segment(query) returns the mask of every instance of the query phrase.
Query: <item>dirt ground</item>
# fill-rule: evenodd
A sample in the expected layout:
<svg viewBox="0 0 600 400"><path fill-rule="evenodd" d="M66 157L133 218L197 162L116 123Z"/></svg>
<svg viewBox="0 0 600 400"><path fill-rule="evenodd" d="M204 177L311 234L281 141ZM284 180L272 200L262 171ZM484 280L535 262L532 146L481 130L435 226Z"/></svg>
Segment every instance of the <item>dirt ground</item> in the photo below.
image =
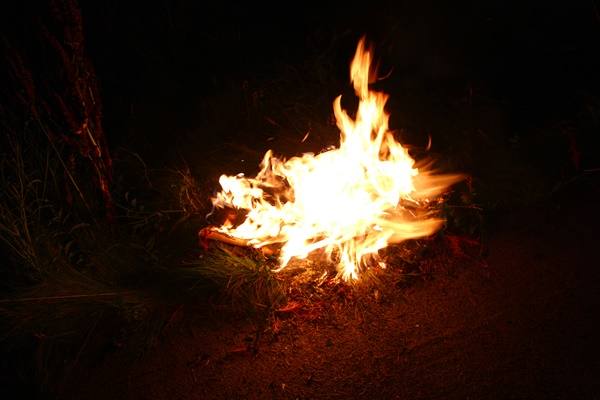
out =
<svg viewBox="0 0 600 400"><path fill-rule="evenodd" d="M115 353L90 373L82 373L77 386L70 389L67 397L77 399L345 399L353 398L402 399L600 399L599 360L595 321L597 317L599 273L595 255L600 243L597 236L598 211L593 202L582 204L571 200L502 214L489 223L494 227L486 241L487 255L482 261L464 257L450 267L442 268L429 279L372 292L374 298L332 302L321 309L283 315L264 330L255 354L244 350L255 335L257 327L247 320L226 320L213 315L211 322L170 330L163 342L141 358L131 358L124 352Z"/></svg>

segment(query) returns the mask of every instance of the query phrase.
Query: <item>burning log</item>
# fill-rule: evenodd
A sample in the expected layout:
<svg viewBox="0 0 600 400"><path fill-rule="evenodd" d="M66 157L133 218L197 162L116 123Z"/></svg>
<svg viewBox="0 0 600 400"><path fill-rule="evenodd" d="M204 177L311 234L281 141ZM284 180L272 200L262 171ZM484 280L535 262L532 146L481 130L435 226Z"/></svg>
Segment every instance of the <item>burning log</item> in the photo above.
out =
<svg viewBox="0 0 600 400"><path fill-rule="evenodd" d="M205 247L207 241L212 240L233 245L238 246L245 247L249 247L248 240L232 237L223 233L218 231L216 227L206 227L199 231L198 235L199 235L200 244Z"/></svg>
<svg viewBox="0 0 600 400"><path fill-rule="evenodd" d="M219 231L218 228L211 226L201 229L198 233L201 248L208 248L208 241L214 241L240 247L248 247L255 248L249 242L250 240L233 237ZM258 249L265 255L268 256L275 254L275 250L267 246L263 246Z"/></svg>

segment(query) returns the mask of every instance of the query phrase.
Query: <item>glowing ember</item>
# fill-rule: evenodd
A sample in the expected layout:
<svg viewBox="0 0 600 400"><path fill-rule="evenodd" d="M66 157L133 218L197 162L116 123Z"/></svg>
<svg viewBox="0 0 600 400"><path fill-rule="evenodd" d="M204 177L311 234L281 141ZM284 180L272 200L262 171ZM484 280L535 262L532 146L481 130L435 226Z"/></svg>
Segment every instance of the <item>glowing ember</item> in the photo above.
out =
<svg viewBox="0 0 600 400"><path fill-rule="evenodd" d="M252 179L241 174L234 176L222 175L219 180L223 190L211 200L216 207L230 207L248 211L244 222L237 226L227 222L217 230L236 238L243 239L256 248L274 244L281 245L279 270L285 267L292 258L305 258L316 249L324 249L329 256L336 255L339 274L346 280L356 279L360 269L377 263L378 252L389 244L430 235L440 228L443 220L433 217L429 210L431 202L451 184L460 178L456 175L434 175L415 167L415 162L388 129L388 116L384 111L387 95L369 90L369 70L371 63L371 52L365 48L364 39L359 42L350 72L355 91L360 101L355 121L341 107L341 96L334 101L334 111L340 132L340 146L317 154L308 153L287 160L275 157L270 150L264 156L259 173Z"/></svg>

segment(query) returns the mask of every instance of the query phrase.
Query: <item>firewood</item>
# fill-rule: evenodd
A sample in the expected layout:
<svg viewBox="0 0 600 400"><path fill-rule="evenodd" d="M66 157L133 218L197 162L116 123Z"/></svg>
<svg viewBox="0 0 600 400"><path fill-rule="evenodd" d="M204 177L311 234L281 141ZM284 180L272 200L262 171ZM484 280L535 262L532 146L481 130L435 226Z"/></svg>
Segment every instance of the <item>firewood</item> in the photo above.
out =
<svg viewBox="0 0 600 400"><path fill-rule="evenodd" d="M211 240L236 246L243 247L254 247L249 243L250 241L246 239L242 239L230 236L220 231L215 227L210 226L205 228L201 229L198 234L201 247L207 247L207 242ZM275 250L267 246L264 246L257 249L265 255L268 256L275 254Z"/></svg>
<svg viewBox="0 0 600 400"><path fill-rule="evenodd" d="M199 231L199 239L202 241L212 240L221 242L237 246L245 247L249 247L249 241L245 239L236 238L228 235L219 231L214 227L206 227Z"/></svg>

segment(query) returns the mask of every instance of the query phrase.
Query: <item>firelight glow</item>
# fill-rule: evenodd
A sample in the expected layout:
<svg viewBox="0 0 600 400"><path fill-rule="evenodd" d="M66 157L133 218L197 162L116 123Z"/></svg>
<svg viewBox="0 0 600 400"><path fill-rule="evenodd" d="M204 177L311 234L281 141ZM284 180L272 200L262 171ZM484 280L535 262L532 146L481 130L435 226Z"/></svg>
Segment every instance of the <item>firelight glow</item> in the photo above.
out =
<svg viewBox="0 0 600 400"><path fill-rule="evenodd" d="M317 249L322 249L338 263L338 274L345 280L357 279L361 270L374 265L381 265L378 252L390 244L430 235L441 227L443 220L435 216L432 205L449 186L460 179L460 175L436 175L424 168L417 168L407 149L397 142L388 127L389 116L384 109L388 95L369 90L371 58L371 51L365 47L365 40L360 39L349 73L360 103L354 120L341 108L341 96L337 97L333 104L337 125L340 130L340 146L317 154L308 153L287 159L274 156L271 150L267 151L261 163L261 170L255 177L249 178L241 174L234 176L222 175L219 180L222 189L212 200L214 206L220 208L228 207L248 211L245 220L236 226L227 220L218 230L233 237L247 240L249 245L259 248L276 244L280 246L278 271L282 269L294 258L304 259Z"/></svg>

